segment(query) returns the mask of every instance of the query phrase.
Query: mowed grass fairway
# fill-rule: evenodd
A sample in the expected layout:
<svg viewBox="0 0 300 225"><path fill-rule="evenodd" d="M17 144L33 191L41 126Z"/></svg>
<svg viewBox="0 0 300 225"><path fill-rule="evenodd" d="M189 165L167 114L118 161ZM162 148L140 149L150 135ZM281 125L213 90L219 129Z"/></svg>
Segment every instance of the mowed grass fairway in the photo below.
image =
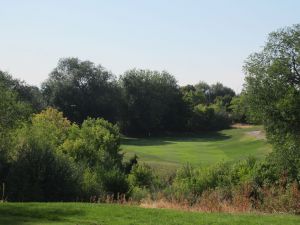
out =
<svg viewBox="0 0 300 225"><path fill-rule="evenodd" d="M187 212L162 209L146 209L132 206L101 204L73 203L0 203L0 224L3 225L86 225L172 225L284 225L293 225L300 224L300 217L291 215L267 215L245 214L202 213L194 212Z"/></svg>
<svg viewBox="0 0 300 225"><path fill-rule="evenodd" d="M188 163L198 166L205 166L214 164L223 160L226 161L234 161L245 158L249 156L254 156L258 158L261 158L271 151L271 146L267 144L266 140L250 134L257 132L262 132L262 127L258 126L251 126L253 127L241 128L236 128L225 130L218 132L209 132L201 134L191 134L191 136L163 137L137 138L122 138L122 148L125 153L125 157L129 157L136 154L141 162L144 162L156 168L162 169L175 168L183 164Z"/></svg>

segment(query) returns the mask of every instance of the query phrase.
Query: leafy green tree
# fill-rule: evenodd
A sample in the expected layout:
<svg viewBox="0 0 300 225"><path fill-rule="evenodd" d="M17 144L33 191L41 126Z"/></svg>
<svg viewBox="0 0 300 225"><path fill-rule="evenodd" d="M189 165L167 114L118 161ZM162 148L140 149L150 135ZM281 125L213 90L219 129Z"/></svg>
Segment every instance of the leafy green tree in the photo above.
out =
<svg viewBox="0 0 300 225"><path fill-rule="evenodd" d="M206 100L205 99L205 93L200 90L195 88L195 87L191 85L186 85L188 86L181 87L181 91L183 95L183 99L187 104L188 106L193 107L199 104L205 104Z"/></svg>
<svg viewBox="0 0 300 225"><path fill-rule="evenodd" d="M218 130L226 128L228 128L230 124L230 121L226 112L223 108L225 108L221 105L215 104L207 106L208 105L199 104L193 108L192 114L188 121L187 128L192 131L196 132L201 131L207 131Z"/></svg>
<svg viewBox="0 0 300 225"><path fill-rule="evenodd" d="M248 98L247 94L244 90L241 94L234 97L232 99L228 108L229 108L230 113L231 117L234 122L244 123L257 124L261 124L260 118L257 117L257 114L254 114L250 108L248 100Z"/></svg>
<svg viewBox="0 0 300 225"><path fill-rule="evenodd" d="M103 119L93 119L89 118L83 122L81 127L74 125L71 130L68 137L60 147L60 151L71 156L77 162L83 163L89 167L93 168L100 167L107 169L111 168L114 166L121 168L122 162L122 155L120 152L120 135L118 127L108 122Z"/></svg>
<svg viewBox="0 0 300 225"><path fill-rule="evenodd" d="M11 161L7 180L8 186L7 188L10 200L19 201L45 201L74 200L79 195L81 174L71 158L58 152L57 149L63 142L67 135L71 127L71 123L63 117L62 113L52 108L48 108L39 114L35 114L29 123L25 123L19 128L14 131L14 137L11 150L9 153L10 162Z"/></svg>
<svg viewBox="0 0 300 225"><path fill-rule="evenodd" d="M87 200L93 195L99 196L100 194L113 193L116 197L118 193L126 193L129 187L123 163L123 156L120 151L120 134L117 126L110 123L102 119L93 119L89 118L83 122L81 126L72 123L64 117L62 113L55 109L50 107L38 114L33 115L30 122L24 124L13 132L14 136L9 154L10 166L7 179L8 187L9 199L16 201L44 201L75 200L75 196Z"/></svg>
<svg viewBox="0 0 300 225"><path fill-rule="evenodd" d="M30 106L26 103L19 100L18 99L17 93L13 91L8 89L4 83L0 80L0 182L4 182L6 178L8 170L9 163L8 154L11 147L12 137L11 132L17 127L24 121L28 120L29 117L32 110Z"/></svg>
<svg viewBox="0 0 300 225"><path fill-rule="evenodd" d="M236 96L232 98L230 105L231 115L234 122L238 122L243 123L250 122L248 118L247 119L247 114L248 110L247 109L247 105L245 100L245 96L242 94L237 96Z"/></svg>
<svg viewBox="0 0 300 225"><path fill-rule="evenodd" d="M200 81L202 82L200 82L194 86L196 91L201 92L204 94L205 98L205 103L208 104L212 104L218 99L222 99L224 105L228 106L233 96L234 97L235 96L235 92L230 88L225 86L222 84L218 82L218 83L212 85L208 85L207 83Z"/></svg>
<svg viewBox="0 0 300 225"><path fill-rule="evenodd" d="M95 65L89 61L81 61L76 58L64 58L59 61L58 65L50 74L49 78L42 86L43 94L49 105L57 108L62 111L67 118L78 123L80 123L88 117L96 118L101 117L114 122L117 120L119 112L120 96L120 92L114 76L110 72L105 70L101 65Z"/></svg>
<svg viewBox="0 0 300 225"><path fill-rule="evenodd" d="M174 77L165 71L161 72L145 70L138 70L134 69L126 72L120 79L120 83L122 88L124 102L125 104L123 114L123 119L121 125L124 131L128 133L147 135L151 135L151 133L166 131L181 130L184 126L185 107L180 90Z"/></svg>
<svg viewBox="0 0 300 225"><path fill-rule="evenodd" d="M30 105L35 112L37 112L45 108L45 103L41 92L39 88L35 86L31 86L27 84L23 81L21 81L17 79L13 79L12 76L7 73L0 71L0 83L7 89L15 93L16 93L16 98L20 101L25 102Z"/></svg>
<svg viewBox="0 0 300 225"><path fill-rule="evenodd" d="M25 149L32 144L35 149L47 149L56 152L58 147L63 144L68 135L71 128L71 122L64 118L62 113L55 109L51 108L46 108L48 109L42 111L41 113L32 115L30 121L22 123L18 128L12 131L13 138L12 143L13 148L10 152L10 158L15 159L19 153L20 149Z"/></svg>
<svg viewBox="0 0 300 225"><path fill-rule="evenodd" d="M208 93L207 93L209 100L210 103L216 102L215 101L218 97L223 99L224 105L229 104L232 98L233 97L235 96L235 92L230 88L225 86L222 84L218 82L218 83L211 85Z"/></svg>
<svg viewBox="0 0 300 225"><path fill-rule="evenodd" d="M125 169L122 161L123 159L123 155L120 148L120 135L118 127L102 119L96 119L88 118L82 123L81 127L73 124L71 128L68 136L58 150L60 152L71 157L80 167L84 169L83 181L82 185L85 198L89 197L92 195L99 196L100 194L111 193L117 197L117 193L126 193L128 190L128 183L126 177Z"/></svg>
<svg viewBox="0 0 300 225"><path fill-rule="evenodd" d="M26 103L22 101L19 100L18 97L17 93L13 91L8 89L1 81L0 84L0 133L2 133L6 130L11 129L15 127L22 121L28 119L29 116L32 111L31 107Z"/></svg>
<svg viewBox="0 0 300 225"><path fill-rule="evenodd" d="M199 82L194 86L196 90L201 92L205 94L210 90L210 85L205 82L201 81Z"/></svg>
<svg viewBox="0 0 300 225"><path fill-rule="evenodd" d="M249 98L249 103L252 113L259 117L265 126L268 138L274 145L275 151L274 155L283 171L287 172L288 176L292 179L299 179L300 163L300 71L300 24L284 28L271 33L263 49L259 52L250 55L244 67L247 76L246 79L245 89Z"/></svg>

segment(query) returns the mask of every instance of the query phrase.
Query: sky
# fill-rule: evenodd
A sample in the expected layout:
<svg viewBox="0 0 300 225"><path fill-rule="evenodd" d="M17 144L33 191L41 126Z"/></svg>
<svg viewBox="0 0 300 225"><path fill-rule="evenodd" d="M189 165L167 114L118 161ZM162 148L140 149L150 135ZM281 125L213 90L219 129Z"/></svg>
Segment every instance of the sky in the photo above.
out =
<svg viewBox="0 0 300 225"><path fill-rule="evenodd" d="M242 89L244 74L242 68L244 62L250 54L260 50L267 39L268 33L283 27L300 23L300 0L294 0L202 0L168 0L80 0L0 0L0 70L8 72L14 77L21 79L32 85L40 85L56 66L60 58L69 57L77 57L82 60L89 60L106 68L117 76L132 68L156 70L160 71L165 70L175 76L180 85L194 84L200 81L204 81L210 84L220 82L238 92Z"/></svg>

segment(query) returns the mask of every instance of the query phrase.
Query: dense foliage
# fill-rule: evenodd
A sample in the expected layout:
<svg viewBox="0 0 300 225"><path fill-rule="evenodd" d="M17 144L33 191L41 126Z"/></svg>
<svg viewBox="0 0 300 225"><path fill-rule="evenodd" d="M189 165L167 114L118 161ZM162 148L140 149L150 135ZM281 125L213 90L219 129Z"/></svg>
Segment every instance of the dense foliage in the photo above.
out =
<svg viewBox="0 0 300 225"><path fill-rule="evenodd" d="M194 168L188 165L181 168L177 173L172 185L164 190L164 195L166 199L174 204L182 204L186 202L193 207L211 211L250 211L254 210L268 212L287 212L300 214L300 205L299 207L300 196L299 183L295 182L291 182L287 183L285 179L281 176L279 169L272 161L268 160L264 162L256 161L253 157L246 160L237 162L238 163L220 163L207 168Z"/></svg>
<svg viewBox="0 0 300 225"><path fill-rule="evenodd" d="M151 133L166 131L176 131L183 130L185 125L185 107L177 82L173 76L166 72L160 73L156 71L142 70L129 70L120 78L120 82L123 93L124 104L124 108L122 109L123 115L121 126L126 133L142 134L151 135Z"/></svg>
<svg viewBox="0 0 300 225"><path fill-rule="evenodd" d="M94 65L91 61L81 61L76 58L67 58L60 60L57 67L51 72L47 81L43 83L42 88L44 96L48 105L55 107L62 111L67 118L75 122L80 123L88 117L102 117L110 121L116 122L120 103L118 98L120 98L119 91L115 78L110 72L106 71L103 67Z"/></svg>
<svg viewBox="0 0 300 225"><path fill-rule="evenodd" d="M167 132L214 130L220 129L228 126L231 122L229 106L232 98L236 95L233 90L218 83L211 86L203 82L194 86L190 85L180 88L174 76L165 71L161 72L156 71L132 69L126 72L117 80L112 74L99 65L97 66L89 61L81 61L76 58L65 58L60 60L57 67L51 72L49 78L42 84L42 94L47 105L59 109L69 120L81 124L87 117L96 118L101 117L111 122L119 124L122 132L127 134L148 136L154 134L161 134ZM203 110L198 110L204 107L210 110Z"/></svg>
<svg viewBox="0 0 300 225"><path fill-rule="evenodd" d="M300 182L300 25L293 26L279 30L270 34L267 42L262 51L251 55L246 62L245 69L247 75L245 87L248 97L249 106L253 114L260 118L264 125L267 132L268 138L274 146L275 150L273 157L281 168L283 174L287 174L290 180L296 179Z"/></svg>
<svg viewBox="0 0 300 225"><path fill-rule="evenodd" d="M170 199L174 198L178 201L188 200L189 204L194 204L198 207L212 208L216 210L221 210L228 205L241 211L255 209L270 212L278 211L285 212L300 213L300 91L300 24L271 33L267 42L262 51L251 55L246 62L245 66L246 78L245 89L241 95L233 98L230 107L234 120L239 121L251 120L253 122L262 122L265 128L269 142L273 145L274 150L263 162L257 162L252 159L233 164L223 163L207 168L195 169L187 165L178 171L172 185L165 194Z"/></svg>
<svg viewBox="0 0 300 225"><path fill-rule="evenodd" d="M7 73L0 71L0 84L8 90L12 91L18 100L26 103L29 104L34 112L38 112L39 111L45 107L45 103L41 92L39 88L35 86L31 86L22 81L18 80L19 79L14 79Z"/></svg>
<svg viewBox="0 0 300 225"><path fill-rule="evenodd" d="M86 200L93 195L125 193L129 190L122 162L122 154L120 154L120 135L117 127L102 119L86 119L80 127L63 117L62 113L52 108L48 108L40 113L33 116L30 121L24 123L12 132L11 142L8 148L6 160L7 170L1 177L7 184L7 193L6 197L10 200L25 201L51 201L84 199Z"/></svg>

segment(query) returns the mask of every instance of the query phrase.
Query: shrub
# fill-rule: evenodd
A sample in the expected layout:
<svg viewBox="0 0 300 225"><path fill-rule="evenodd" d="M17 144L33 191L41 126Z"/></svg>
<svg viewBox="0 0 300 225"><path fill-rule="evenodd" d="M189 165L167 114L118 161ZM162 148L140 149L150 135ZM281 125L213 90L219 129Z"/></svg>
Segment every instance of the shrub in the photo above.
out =
<svg viewBox="0 0 300 225"><path fill-rule="evenodd" d="M25 145L19 150L18 154L13 162L9 173L7 190L8 192L8 199L14 201L68 201L75 200L79 193L79 187L80 177L75 165L65 156L55 154L52 150L46 149L32 143Z"/></svg>
<svg viewBox="0 0 300 225"><path fill-rule="evenodd" d="M228 163L219 163L213 166L206 168L195 169L189 165L185 165L185 166L178 170L174 181L172 185L171 191L176 199L188 199L191 203L195 203L202 193L206 191L211 190L218 188L225 188L230 189L237 185L252 181L253 177L254 170L256 163L255 159L249 158L249 159L232 164Z"/></svg>
<svg viewBox="0 0 300 225"><path fill-rule="evenodd" d="M148 165L144 164L137 164L133 166L131 173L130 173L128 178L130 183L132 186L136 186L142 188L150 188L153 184L154 180L154 176L152 170Z"/></svg>
<svg viewBox="0 0 300 225"><path fill-rule="evenodd" d="M60 151L71 156L77 162L83 163L90 167L96 167L111 168L114 166L121 167L122 163L122 154L120 154L120 136L119 132L118 127L108 122L103 119L93 119L89 118L85 120L80 128L74 124L68 137L60 147Z"/></svg>
<svg viewBox="0 0 300 225"><path fill-rule="evenodd" d="M81 192L82 190L81 196L84 200L88 200L91 196L99 196L101 193L102 188L100 183L98 174L93 170L89 168L85 168L83 174L81 186Z"/></svg>
<svg viewBox="0 0 300 225"><path fill-rule="evenodd" d="M145 199L149 196L150 196L150 193L148 189L147 188L143 188L135 186L135 187L132 188L130 192L130 198L135 202L140 202Z"/></svg>
<svg viewBox="0 0 300 225"><path fill-rule="evenodd" d="M113 194L114 196L115 199L116 197L117 199L118 195L127 193L129 189L129 186L126 175L117 168L113 168L107 171L99 171L100 180L104 193Z"/></svg>
<svg viewBox="0 0 300 225"><path fill-rule="evenodd" d="M194 106L191 117L188 121L188 129L192 131L218 130L221 129L228 128L231 122L224 108L223 110L221 105L216 104L207 106L202 104L201 104Z"/></svg>

